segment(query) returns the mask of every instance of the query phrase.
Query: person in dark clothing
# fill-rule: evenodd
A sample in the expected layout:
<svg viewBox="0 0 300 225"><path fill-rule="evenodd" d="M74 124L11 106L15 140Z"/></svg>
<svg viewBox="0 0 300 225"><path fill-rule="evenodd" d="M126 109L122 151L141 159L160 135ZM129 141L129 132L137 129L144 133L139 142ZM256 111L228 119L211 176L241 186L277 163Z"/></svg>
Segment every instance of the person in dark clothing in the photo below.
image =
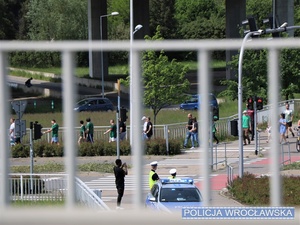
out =
<svg viewBox="0 0 300 225"><path fill-rule="evenodd" d="M147 124L145 134L148 140L150 140L153 134L153 125L151 121L150 122L150 117L147 117Z"/></svg>
<svg viewBox="0 0 300 225"><path fill-rule="evenodd" d="M126 125L121 119L120 117L119 122L119 130L120 128L119 133L120 137L119 135L121 141L123 141L125 139L126 135Z"/></svg>
<svg viewBox="0 0 300 225"><path fill-rule="evenodd" d="M122 164L122 163L121 159L116 159L115 163L116 165L115 167L114 165L115 182L117 190L118 195L117 200L117 208L115 209L123 209L119 206L121 206L121 201L124 193L125 185L125 177L128 173L127 164L125 163Z"/></svg>

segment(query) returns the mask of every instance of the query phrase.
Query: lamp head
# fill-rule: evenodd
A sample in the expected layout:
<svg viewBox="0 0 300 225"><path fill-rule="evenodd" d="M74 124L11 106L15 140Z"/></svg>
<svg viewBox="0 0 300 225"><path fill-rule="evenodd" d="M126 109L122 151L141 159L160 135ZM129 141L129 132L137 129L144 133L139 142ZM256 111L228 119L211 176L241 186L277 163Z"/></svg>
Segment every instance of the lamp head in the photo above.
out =
<svg viewBox="0 0 300 225"><path fill-rule="evenodd" d="M279 27L282 28L286 28L288 24L289 23L285 22Z"/></svg>
<svg viewBox="0 0 300 225"><path fill-rule="evenodd" d="M119 15L119 12L112 12L111 14L112 16Z"/></svg>
<svg viewBox="0 0 300 225"><path fill-rule="evenodd" d="M140 30L143 26L140 24L139 24L135 27L135 31L136 31Z"/></svg>

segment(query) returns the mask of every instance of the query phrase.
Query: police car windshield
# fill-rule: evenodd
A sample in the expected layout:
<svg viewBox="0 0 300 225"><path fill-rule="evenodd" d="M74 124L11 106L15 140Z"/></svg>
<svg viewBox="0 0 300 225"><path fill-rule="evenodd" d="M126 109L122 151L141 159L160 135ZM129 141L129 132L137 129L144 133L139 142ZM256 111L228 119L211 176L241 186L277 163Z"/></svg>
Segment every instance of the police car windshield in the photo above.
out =
<svg viewBox="0 0 300 225"><path fill-rule="evenodd" d="M195 188L164 188L161 190L160 201L163 202L201 202L202 200L200 195L197 189Z"/></svg>

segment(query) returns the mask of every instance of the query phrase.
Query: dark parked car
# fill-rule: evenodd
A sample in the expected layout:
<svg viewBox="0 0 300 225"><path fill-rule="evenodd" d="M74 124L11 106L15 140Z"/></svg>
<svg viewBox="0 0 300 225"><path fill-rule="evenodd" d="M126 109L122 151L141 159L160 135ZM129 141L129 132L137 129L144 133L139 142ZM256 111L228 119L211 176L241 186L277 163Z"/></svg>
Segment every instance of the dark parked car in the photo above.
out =
<svg viewBox="0 0 300 225"><path fill-rule="evenodd" d="M198 94L194 95L192 95L188 100L183 103L180 104L180 109L187 110L197 110L199 109L201 104L200 95ZM219 108L217 100L215 96L211 93L209 94L210 98L210 104L212 108L217 109Z"/></svg>
<svg viewBox="0 0 300 225"><path fill-rule="evenodd" d="M77 103L75 108L74 109L74 110L79 112L84 111L109 111L109 110L113 111L114 109L114 107L111 101L107 98L95 97L90 97L92 98L87 98L82 100Z"/></svg>

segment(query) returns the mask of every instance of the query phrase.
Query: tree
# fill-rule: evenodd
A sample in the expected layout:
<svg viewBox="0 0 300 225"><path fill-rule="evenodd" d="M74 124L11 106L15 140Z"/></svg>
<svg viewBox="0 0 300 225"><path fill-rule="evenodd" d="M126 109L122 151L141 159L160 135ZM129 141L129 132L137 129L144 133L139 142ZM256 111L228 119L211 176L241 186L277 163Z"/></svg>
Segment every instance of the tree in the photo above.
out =
<svg viewBox="0 0 300 225"><path fill-rule="evenodd" d="M155 34L157 26L159 25L161 30L160 29L161 34L164 39L172 39L176 38L176 34L177 22L175 18L175 0L163 0L165 1L157 0L151 0L149 5L150 11L150 26L149 24L150 30L150 34Z"/></svg>
<svg viewBox="0 0 300 225"><path fill-rule="evenodd" d="M145 90L144 95L144 104L150 107L153 111L154 116L153 123L156 124L156 118L158 114L161 109L170 105L175 104L182 102L185 98L183 94L188 91L190 85L189 81L184 77L188 69L187 67L184 67L173 58L170 62L162 49L159 54L154 51L146 51L143 55L143 63L142 65ZM158 26L156 34L152 38L146 35L146 40L151 41L162 40L160 31L160 27Z"/></svg>
<svg viewBox="0 0 300 225"><path fill-rule="evenodd" d="M243 98L243 102L250 96L259 96L265 98L267 97L267 59L266 54L267 54L265 50L248 50L244 52L242 68L242 76ZM221 96L228 96L232 100L238 99L238 79L235 80L225 80L220 82L224 85L228 85L226 90L220 93ZM238 78L238 73L239 55L235 55L230 63L229 61L229 65L236 73L236 78Z"/></svg>
<svg viewBox="0 0 300 225"><path fill-rule="evenodd" d="M258 96L262 97L267 100L268 88L267 54L267 50L248 50L244 52L244 57L242 69L242 76L243 98L243 102L250 96ZM281 88L280 92L282 97L286 100L293 97L295 93L299 92L298 82L300 78L300 73L299 64L300 58L298 49L282 49L280 56L280 78ZM221 95L230 97L233 100L238 99L237 90L238 85L237 80L226 80L221 82L223 85L227 85L227 89L219 94ZM236 71L236 77L238 77L238 61L239 55L235 55L233 59L229 64L232 69Z"/></svg>
<svg viewBox="0 0 300 225"><path fill-rule="evenodd" d="M281 59L280 64L281 68L281 72L282 88L281 93L284 97L286 101L287 100L294 97L294 93L296 93L300 91L299 86L300 73L299 62L300 60L299 49L285 49L281 51Z"/></svg>
<svg viewBox="0 0 300 225"><path fill-rule="evenodd" d="M201 39L224 38L225 36L225 1L221 1L221 5L219 0L202 0L192 1L180 0L176 0L176 12L175 17L178 22L178 30L177 32L178 38L187 39Z"/></svg>

